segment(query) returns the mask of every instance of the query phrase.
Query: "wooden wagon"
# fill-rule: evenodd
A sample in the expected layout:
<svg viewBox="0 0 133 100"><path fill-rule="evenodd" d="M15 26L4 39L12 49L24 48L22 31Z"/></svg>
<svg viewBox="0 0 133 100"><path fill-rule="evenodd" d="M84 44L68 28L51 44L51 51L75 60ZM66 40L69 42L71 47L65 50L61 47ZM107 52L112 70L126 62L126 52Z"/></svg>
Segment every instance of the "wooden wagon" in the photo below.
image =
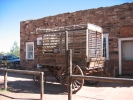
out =
<svg viewBox="0 0 133 100"><path fill-rule="evenodd" d="M67 85L68 82L67 77L68 77L66 59L67 53L66 55L66 50L71 49L72 51L72 64L73 62L72 69L72 74L77 75L101 75L103 71L103 67L105 58L101 56L103 55L102 52L103 51L102 46L102 28L96 25L92 24L88 23L90 24L82 25L75 25L62 27L51 29L45 29L37 28L36 30L36 34L42 34L42 41L39 41L43 44L37 46L37 57L38 61L37 68L35 68L35 70L42 71L44 72L45 76L50 75L56 76L55 77L56 79L60 81L61 84L63 84ZM82 80L73 80L72 83L73 93L75 93L81 89L84 83L84 82L83 78ZM39 76L34 75L33 79L34 79L35 82L39 82ZM90 84L95 84L99 82L97 81L89 81L85 80Z"/></svg>

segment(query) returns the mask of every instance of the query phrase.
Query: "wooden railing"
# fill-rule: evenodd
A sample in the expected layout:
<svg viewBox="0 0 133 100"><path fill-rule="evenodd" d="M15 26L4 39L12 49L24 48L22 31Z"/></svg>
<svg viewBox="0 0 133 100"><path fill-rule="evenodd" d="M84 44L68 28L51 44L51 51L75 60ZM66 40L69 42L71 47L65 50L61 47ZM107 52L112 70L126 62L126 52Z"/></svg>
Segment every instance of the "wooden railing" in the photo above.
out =
<svg viewBox="0 0 133 100"><path fill-rule="evenodd" d="M106 77L91 76L86 76L76 75L72 75L72 51L71 50L67 50L67 54L68 58L67 56L68 60L67 58L68 73L68 100L72 100L72 80L75 79L81 80L79 79L83 80L81 79L90 80L99 81L108 82L123 83L129 84L133 84L133 79L121 78Z"/></svg>
<svg viewBox="0 0 133 100"><path fill-rule="evenodd" d="M33 71L25 70L16 70L12 69L0 68L0 71L4 71L4 89L7 90L7 73L10 72L20 73L25 74L36 75L40 75L40 80L41 78L40 85L40 100L43 100L44 88L43 78L44 72Z"/></svg>

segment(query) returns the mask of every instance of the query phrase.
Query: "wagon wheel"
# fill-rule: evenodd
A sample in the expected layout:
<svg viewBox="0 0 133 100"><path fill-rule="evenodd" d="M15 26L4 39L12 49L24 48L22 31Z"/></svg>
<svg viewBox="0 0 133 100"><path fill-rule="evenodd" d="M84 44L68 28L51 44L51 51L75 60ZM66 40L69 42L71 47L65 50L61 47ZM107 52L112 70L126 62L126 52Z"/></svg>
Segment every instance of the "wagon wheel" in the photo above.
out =
<svg viewBox="0 0 133 100"><path fill-rule="evenodd" d="M40 84L40 75L35 75L34 73L33 77L33 81L38 85ZM37 69L34 69L34 71L38 71L42 72L43 71L39 68L35 68ZM45 77L44 76L44 78L45 78Z"/></svg>
<svg viewBox="0 0 133 100"><path fill-rule="evenodd" d="M82 87L84 83L84 79L72 79L72 93L75 93L79 91ZM83 73L81 69L78 65L73 65L72 68L72 75L83 75ZM68 75L67 78L65 79L67 79L65 83L65 85L68 85Z"/></svg>
<svg viewBox="0 0 133 100"><path fill-rule="evenodd" d="M58 75L58 71L61 69L58 65L57 67L56 65L55 70L53 70L54 76L56 80L57 78L57 81L60 81L60 76Z"/></svg>
<svg viewBox="0 0 133 100"><path fill-rule="evenodd" d="M54 74L55 78L59 81L60 81L60 77L63 81L67 76L66 74L67 74L65 71L65 67L63 67L59 69L59 71L55 73ZM61 78L60 76L58 72L59 72L60 70L61 72Z"/></svg>
<svg viewBox="0 0 133 100"><path fill-rule="evenodd" d="M79 91L82 87L84 84L84 79L78 80L80 79L73 79L72 82L72 89L73 93L75 93ZM75 75L82 75L83 77L83 73L81 69L78 65L74 65L72 68L72 74Z"/></svg>

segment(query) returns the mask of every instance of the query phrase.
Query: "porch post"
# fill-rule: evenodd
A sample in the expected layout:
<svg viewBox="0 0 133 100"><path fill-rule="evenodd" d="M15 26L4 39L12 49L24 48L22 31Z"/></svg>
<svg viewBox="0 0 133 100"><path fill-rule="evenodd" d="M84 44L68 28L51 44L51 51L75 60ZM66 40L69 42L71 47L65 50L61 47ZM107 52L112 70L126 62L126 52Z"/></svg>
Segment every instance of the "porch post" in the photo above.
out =
<svg viewBox="0 0 133 100"><path fill-rule="evenodd" d="M118 39L118 49L119 53L118 51L119 55L119 75L123 74L122 73L122 66L121 62L122 64L121 59L121 39Z"/></svg>

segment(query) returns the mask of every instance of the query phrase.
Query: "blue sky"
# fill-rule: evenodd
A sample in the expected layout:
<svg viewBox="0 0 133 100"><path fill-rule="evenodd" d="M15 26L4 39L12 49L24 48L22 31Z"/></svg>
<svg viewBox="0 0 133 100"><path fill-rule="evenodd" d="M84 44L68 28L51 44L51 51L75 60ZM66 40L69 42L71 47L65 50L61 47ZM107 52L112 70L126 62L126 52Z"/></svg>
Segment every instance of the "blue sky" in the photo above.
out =
<svg viewBox="0 0 133 100"><path fill-rule="evenodd" d="M23 21L33 19L37 19L48 16L60 14L61 13L72 12L80 10L90 9L94 8L110 6L122 4L122 3L133 2L133 0L0 0L0 53L1 51L5 52L9 52L10 50L10 49L15 41L20 45L20 22Z"/></svg>

